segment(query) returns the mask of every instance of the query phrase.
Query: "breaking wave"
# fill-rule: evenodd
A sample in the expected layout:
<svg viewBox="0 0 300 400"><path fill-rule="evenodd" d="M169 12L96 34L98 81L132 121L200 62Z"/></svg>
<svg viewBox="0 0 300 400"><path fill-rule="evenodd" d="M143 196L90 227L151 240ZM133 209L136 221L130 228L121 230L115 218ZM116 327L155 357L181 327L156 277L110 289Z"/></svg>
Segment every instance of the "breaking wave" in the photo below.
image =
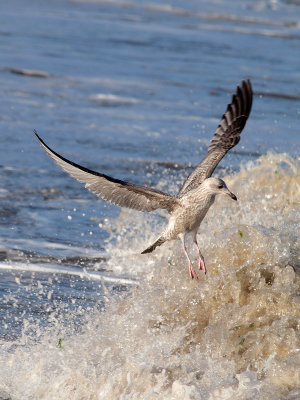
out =
<svg viewBox="0 0 300 400"><path fill-rule="evenodd" d="M58 321L53 327L36 330L35 338L26 334L26 320L21 338L11 342L2 342L0 353L0 395L15 399L203 399L295 399L300 397L299 354L299 261L298 257L300 245L298 235L300 178L298 162L285 154L270 153L243 167L236 176L224 178L228 186L239 198L237 203L221 196L211 209L201 227L198 241L206 260L208 276L200 275L197 281L190 281L185 259L178 241L167 243L148 257L139 254L161 228L163 218L157 218L124 209L117 219L107 221L103 227L112 233L105 247L109 255L109 267L116 272L130 273L139 277L140 285L122 297L106 294L106 309L86 313L84 325L79 332L71 333Z"/></svg>

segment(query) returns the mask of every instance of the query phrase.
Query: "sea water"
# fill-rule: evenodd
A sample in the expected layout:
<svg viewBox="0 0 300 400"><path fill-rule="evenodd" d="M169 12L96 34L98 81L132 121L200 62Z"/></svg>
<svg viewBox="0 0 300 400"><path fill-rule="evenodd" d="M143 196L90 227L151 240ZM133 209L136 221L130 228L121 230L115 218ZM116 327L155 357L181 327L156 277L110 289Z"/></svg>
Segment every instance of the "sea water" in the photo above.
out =
<svg viewBox="0 0 300 400"><path fill-rule="evenodd" d="M0 6L1 154L0 225L0 297L0 399L298 399L300 395L299 318L299 199L300 195L299 72L299 3L279 1L208 2L84 1L25 2L14 0ZM112 176L174 193L203 156L236 85L250 77L254 90L253 109L238 146L229 153L216 171L238 197L238 202L219 196L200 227L198 241L209 271L206 276L197 270L199 279L191 281L180 241L167 242L150 255L140 254L157 236L167 222L164 211L148 214L115 207L99 200L60 170L41 150L32 132L35 127L45 142L69 159ZM197 255L189 241L189 251L196 265Z"/></svg>

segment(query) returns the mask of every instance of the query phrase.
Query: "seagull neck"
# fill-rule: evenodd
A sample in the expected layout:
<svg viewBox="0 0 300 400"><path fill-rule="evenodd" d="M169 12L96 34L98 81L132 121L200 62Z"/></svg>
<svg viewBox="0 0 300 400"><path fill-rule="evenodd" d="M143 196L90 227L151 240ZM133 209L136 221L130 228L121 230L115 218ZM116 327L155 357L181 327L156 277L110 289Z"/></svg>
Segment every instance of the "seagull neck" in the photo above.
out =
<svg viewBox="0 0 300 400"><path fill-rule="evenodd" d="M185 196L190 199L188 199L189 204L190 203L192 202L196 205L200 204L202 209L203 208L209 208L213 203L215 199L215 194L208 190L200 186L199 187L192 190Z"/></svg>
<svg viewBox="0 0 300 400"><path fill-rule="evenodd" d="M215 194L207 193L206 192L205 200L205 204L207 208L211 208L209 207L214 203L215 199L215 196L216 198Z"/></svg>

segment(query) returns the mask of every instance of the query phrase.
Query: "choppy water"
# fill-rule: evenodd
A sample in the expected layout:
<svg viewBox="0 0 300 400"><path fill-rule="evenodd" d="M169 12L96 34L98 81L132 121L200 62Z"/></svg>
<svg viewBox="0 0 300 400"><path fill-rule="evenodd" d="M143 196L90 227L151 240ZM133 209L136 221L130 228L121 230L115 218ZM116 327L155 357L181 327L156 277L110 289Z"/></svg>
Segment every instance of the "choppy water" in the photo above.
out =
<svg viewBox="0 0 300 400"><path fill-rule="evenodd" d="M298 399L300 395L299 318L299 208L300 186L299 156L300 74L300 7L298 1L199 1L162 3L153 1L111 2L58 1L44 2L14 0L0 6L0 80L1 84L0 233L0 336L0 399ZM163 214L144 214L115 207L100 201L61 171L41 150L32 133L33 127L55 149L74 161L119 178L152 186L174 193L202 156L236 85L244 78L251 78L255 93L253 109L240 143L225 159L217 170L240 200L236 203L221 197L209 212L200 229L198 240L206 260L209 273L195 282L190 280L179 242L167 243L147 257L139 254L156 236L166 221Z"/></svg>

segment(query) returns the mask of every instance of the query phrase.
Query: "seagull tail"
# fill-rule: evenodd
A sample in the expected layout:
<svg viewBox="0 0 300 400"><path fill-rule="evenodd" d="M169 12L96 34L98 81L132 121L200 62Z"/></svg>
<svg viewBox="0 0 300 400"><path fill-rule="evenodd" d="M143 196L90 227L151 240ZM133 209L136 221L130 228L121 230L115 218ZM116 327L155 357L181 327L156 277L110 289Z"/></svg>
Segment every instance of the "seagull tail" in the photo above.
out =
<svg viewBox="0 0 300 400"><path fill-rule="evenodd" d="M154 249L162 244L167 240L161 237L160 238L156 240L153 244L144 250L141 254L151 253Z"/></svg>

